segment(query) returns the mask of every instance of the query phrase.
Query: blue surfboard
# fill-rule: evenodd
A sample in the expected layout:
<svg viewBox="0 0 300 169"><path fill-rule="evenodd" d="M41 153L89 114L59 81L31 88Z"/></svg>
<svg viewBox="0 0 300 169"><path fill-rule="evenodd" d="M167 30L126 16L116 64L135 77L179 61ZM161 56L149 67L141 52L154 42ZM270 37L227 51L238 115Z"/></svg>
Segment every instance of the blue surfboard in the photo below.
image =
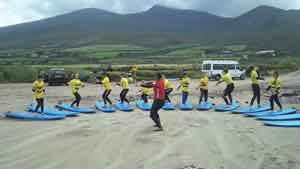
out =
<svg viewBox="0 0 300 169"><path fill-rule="evenodd" d="M251 117L258 117L273 116L283 115L292 114L296 113L296 109L288 108L286 109L284 109L280 111L281 110L275 111L267 111L263 112L251 113L244 113L244 115Z"/></svg>
<svg viewBox="0 0 300 169"><path fill-rule="evenodd" d="M144 111L148 111L151 110L151 106L153 106L149 103L145 103L143 100L140 100L136 101L136 104L138 108Z"/></svg>
<svg viewBox="0 0 300 169"><path fill-rule="evenodd" d="M257 119L262 120L273 121L277 121L292 120L300 120L300 114L289 114L287 115L270 116L262 116L257 118Z"/></svg>
<svg viewBox="0 0 300 169"><path fill-rule="evenodd" d="M55 109L51 109L46 107L45 106L43 114L55 116L66 116L70 117L71 116L75 116L79 115L79 112L62 111L59 111ZM32 112L34 112L36 108L36 104L31 104L26 106L27 111ZM41 113L40 111L39 109L39 113Z"/></svg>
<svg viewBox="0 0 300 169"><path fill-rule="evenodd" d="M115 112L115 109L111 106L109 104L105 105L104 102L97 101L95 106L96 106L97 109L105 113L111 113Z"/></svg>
<svg viewBox="0 0 300 169"><path fill-rule="evenodd" d="M206 101L208 102L201 102L201 103L197 105L197 110L201 110L199 111L204 110L209 110L213 108L213 103L210 101Z"/></svg>
<svg viewBox="0 0 300 169"><path fill-rule="evenodd" d="M126 102L122 103L119 101L118 100L115 104L116 108L121 111L129 112L134 110L132 106Z"/></svg>
<svg viewBox="0 0 300 169"><path fill-rule="evenodd" d="M299 120L297 121L266 121L265 120L264 125L268 126L283 127L300 127L300 122Z"/></svg>
<svg viewBox="0 0 300 169"><path fill-rule="evenodd" d="M163 107L164 110L175 110L175 105L173 103L167 102L166 102Z"/></svg>
<svg viewBox="0 0 300 169"><path fill-rule="evenodd" d="M253 113L267 111L271 109L271 107L269 106L260 106L258 107L254 107L240 108L232 111L232 113L242 113L240 114L249 113Z"/></svg>
<svg viewBox="0 0 300 169"><path fill-rule="evenodd" d="M63 119L67 116L58 115L56 116L51 116L49 115L36 113L22 112L8 112L7 114L6 112L6 117L11 118L24 120L41 121L60 120Z"/></svg>
<svg viewBox="0 0 300 169"><path fill-rule="evenodd" d="M181 103L179 106L180 110L186 111L193 110L193 106L191 102L190 101L186 101L186 103L184 104Z"/></svg>
<svg viewBox="0 0 300 169"><path fill-rule="evenodd" d="M233 101L232 105L228 105L222 104L215 107L215 111L222 112L232 111L240 107L240 103L236 101Z"/></svg>
<svg viewBox="0 0 300 169"><path fill-rule="evenodd" d="M76 107L71 107L71 106L70 104L62 103L61 104L57 104L56 107L57 108L63 110L74 112L85 113L89 114L90 113L96 113L96 111L92 109L84 108L78 107L80 108Z"/></svg>

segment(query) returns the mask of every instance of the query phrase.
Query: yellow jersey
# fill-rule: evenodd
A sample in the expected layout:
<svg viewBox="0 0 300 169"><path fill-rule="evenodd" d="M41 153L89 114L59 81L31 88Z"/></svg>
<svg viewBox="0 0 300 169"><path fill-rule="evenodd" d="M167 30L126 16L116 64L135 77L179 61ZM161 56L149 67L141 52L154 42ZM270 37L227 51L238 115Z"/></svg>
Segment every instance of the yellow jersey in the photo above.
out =
<svg viewBox="0 0 300 169"><path fill-rule="evenodd" d="M164 79L164 84L166 89L173 89L173 87L171 83L168 81L170 80Z"/></svg>
<svg viewBox="0 0 300 169"><path fill-rule="evenodd" d="M151 95L151 94L153 91L153 89L151 88L142 87L142 94Z"/></svg>
<svg viewBox="0 0 300 169"><path fill-rule="evenodd" d="M209 80L207 76L206 76L200 79L200 85L199 85L201 89L206 90L208 90L208 86Z"/></svg>
<svg viewBox="0 0 300 169"><path fill-rule="evenodd" d="M186 77L184 78L182 78L180 82L181 90L183 92L189 92L190 78Z"/></svg>
<svg viewBox="0 0 300 169"><path fill-rule="evenodd" d="M127 78L121 78L120 85L123 89L129 89L129 85L128 80Z"/></svg>
<svg viewBox="0 0 300 169"><path fill-rule="evenodd" d="M72 93L75 94L73 93L78 93L79 89L85 85L83 84L85 83L81 82L82 81L78 79L74 79L70 81L69 84L71 87Z"/></svg>
<svg viewBox="0 0 300 169"><path fill-rule="evenodd" d="M281 89L282 85L282 81L278 78L279 79L272 78L268 83L269 87L273 90L275 90L279 91Z"/></svg>
<svg viewBox="0 0 300 169"><path fill-rule="evenodd" d="M227 85L233 84L234 83L232 78L230 74L229 73L225 73L227 74L222 75L222 80L226 82Z"/></svg>
<svg viewBox="0 0 300 169"><path fill-rule="evenodd" d="M103 81L102 79L102 83L105 89L108 90L112 90L112 85L111 85L109 77L105 76L107 77L104 77Z"/></svg>
<svg viewBox="0 0 300 169"><path fill-rule="evenodd" d="M251 71L251 80L252 84L257 84L258 85L259 84L258 75L257 71L256 70L252 70L254 71Z"/></svg>
<svg viewBox="0 0 300 169"><path fill-rule="evenodd" d="M43 99L45 96L45 84L43 80L36 80L33 84L32 89L34 93L35 98L38 99Z"/></svg>
<svg viewBox="0 0 300 169"><path fill-rule="evenodd" d="M131 72L137 72L138 68L138 66L137 65L133 65L131 68Z"/></svg>

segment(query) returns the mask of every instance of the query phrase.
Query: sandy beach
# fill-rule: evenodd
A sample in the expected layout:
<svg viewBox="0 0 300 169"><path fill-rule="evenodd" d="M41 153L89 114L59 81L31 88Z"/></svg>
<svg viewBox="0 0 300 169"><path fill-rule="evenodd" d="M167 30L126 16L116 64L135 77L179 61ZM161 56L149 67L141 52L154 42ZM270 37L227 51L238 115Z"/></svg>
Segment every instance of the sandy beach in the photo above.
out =
<svg viewBox="0 0 300 169"><path fill-rule="evenodd" d="M193 111L161 111L160 113L165 132L153 132L152 122L148 117L150 113L141 111L136 108L134 112L118 112L111 114L98 113L90 115L81 114L80 116L59 121L43 122L37 122L13 120L2 117L0 119L0 169L187 169L191 168L200 169L300 169L300 128L278 128L262 126L262 122L239 115L210 111L205 112ZM4 113L8 111L23 111L25 106L33 101L31 89L31 84L0 84L0 112ZM47 96L46 103L47 107L52 107L59 101L72 101L72 96L69 87L65 86L47 87ZM100 98L103 89L98 85L89 84L80 91L83 97L82 106L92 108L96 100ZM241 103L248 101L251 94L248 80L236 82L237 89L235 95ZM291 80L285 83L291 88L298 89L299 80L299 72L282 78ZM214 87L215 82L210 82L211 95L215 95L214 102L221 103L222 99L218 96L224 86ZM195 88L197 81L193 81L191 100L195 105L198 101L198 92ZM138 88L131 86L130 98L135 98ZM112 98L117 100L120 89L116 88L113 92ZM173 102L179 102L179 91L172 95ZM263 102L267 103L265 97Z"/></svg>

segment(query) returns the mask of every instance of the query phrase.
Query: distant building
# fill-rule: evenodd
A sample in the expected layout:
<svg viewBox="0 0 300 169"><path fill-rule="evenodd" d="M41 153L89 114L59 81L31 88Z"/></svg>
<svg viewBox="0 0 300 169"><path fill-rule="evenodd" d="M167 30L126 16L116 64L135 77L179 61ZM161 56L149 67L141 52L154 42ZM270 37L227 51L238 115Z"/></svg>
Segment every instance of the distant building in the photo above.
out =
<svg viewBox="0 0 300 169"><path fill-rule="evenodd" d="M256 54L257 55L263 55L266 56L264 55L272 56L276 56L276 51L274 50L259 50L261 51L257 51Z"/></svg>
<svg viewBox="0 0 300 169"><path fill-rule="evenodd" d="M248 55L243 55L243 59L248 60Z"/></svg>
<svg viewBox="0 0 300 169"><path fill-rule="evenodd" d="M31 53L31 57L34 58L36 58L40 56L36 53Z"/></svg>
<svg viewBox="0 0 300 169"><path fill-rule="evenodd" d="M232 57L234 55L233 51L229 50L225 50L221 52L221 55L225 57Z"/></svg>
<svg viewBox="0 0 300 169"><path fill-rule="evenodd" d="M50 53L49 56L51 58L55 58L62 57L62 54L58 52L53 52L55 53Z"/></svg>

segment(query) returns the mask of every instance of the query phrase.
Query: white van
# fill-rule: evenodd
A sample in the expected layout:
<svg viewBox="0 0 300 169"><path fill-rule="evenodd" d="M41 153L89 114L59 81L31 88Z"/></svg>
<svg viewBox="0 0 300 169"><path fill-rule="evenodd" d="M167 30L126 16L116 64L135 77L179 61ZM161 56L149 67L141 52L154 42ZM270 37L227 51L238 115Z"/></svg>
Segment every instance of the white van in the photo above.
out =
<svg viewBox="0 0 300 169"><path fill-rule="evenodd" d="M203 61L202 66L202 73L204 73L211 79L219 80L221 77L222 72L226 67L229 71L229 72L233 78L238 78L242 80L246 79L245 70L242 70L239 64L240 63L236 61L224 60L206 60L208 61Z"/></svg>

